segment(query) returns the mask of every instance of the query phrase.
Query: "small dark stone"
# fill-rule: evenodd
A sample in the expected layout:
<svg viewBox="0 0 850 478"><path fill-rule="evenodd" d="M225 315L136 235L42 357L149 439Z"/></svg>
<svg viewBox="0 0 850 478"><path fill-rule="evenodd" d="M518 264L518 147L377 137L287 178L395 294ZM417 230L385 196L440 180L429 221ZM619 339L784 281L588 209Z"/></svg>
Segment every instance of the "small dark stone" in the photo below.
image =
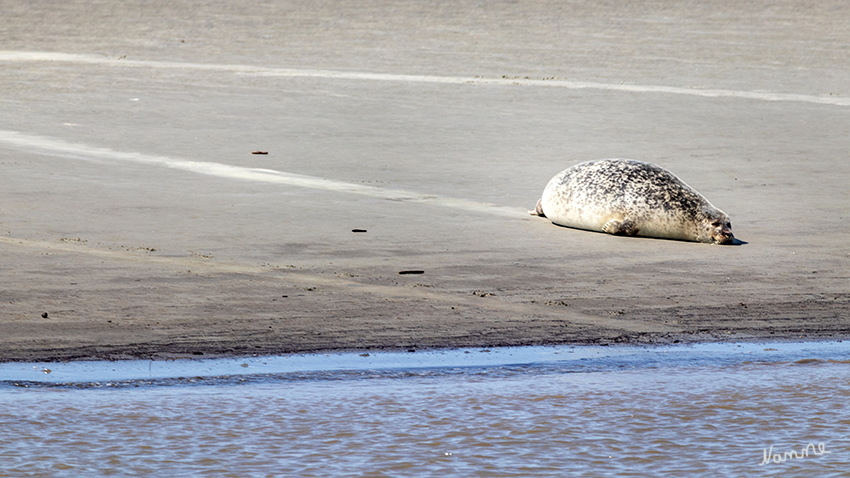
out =
<svg viewBox="0 0 850 478"><path fill-rule="evenodd" d="M41 317L44 318L48 318L48 314L49 313L45 312L41 314Z"/></svg>

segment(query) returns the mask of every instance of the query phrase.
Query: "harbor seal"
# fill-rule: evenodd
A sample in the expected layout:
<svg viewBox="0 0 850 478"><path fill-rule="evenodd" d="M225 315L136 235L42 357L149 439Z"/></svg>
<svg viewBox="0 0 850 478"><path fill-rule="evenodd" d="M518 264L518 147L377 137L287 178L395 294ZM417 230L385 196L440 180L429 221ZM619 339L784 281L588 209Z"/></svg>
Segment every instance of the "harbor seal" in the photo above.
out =
<svg viewBox="0 0 850 478"><path fill-rule="evenodd" d="M730 220L726 214L712 205L708 200L669 171L654 164L628 159L604 159L580 163L559 173L548 183L536 207L530 214L549 218L555 224L576 228L619 235L652 237L720 244L731 244L734 240Z"/></svg>

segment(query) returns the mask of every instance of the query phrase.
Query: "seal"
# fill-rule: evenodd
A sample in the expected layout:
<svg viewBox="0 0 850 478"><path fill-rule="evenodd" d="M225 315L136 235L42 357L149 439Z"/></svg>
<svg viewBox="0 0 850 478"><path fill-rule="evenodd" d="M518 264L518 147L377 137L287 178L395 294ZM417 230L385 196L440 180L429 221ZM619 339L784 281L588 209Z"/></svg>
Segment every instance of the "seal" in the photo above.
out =
<svg viewBox="0 0 850 478"><path fill-rule="evenodd" d="M708 200L669 171L651 163L627 159L604 159L577 164L563 171L550 180L534 210L530 214L549 218L553 223L564 226L619 235L652 237L718 244L731 244L734 240L729 217L711 204Z"/></svg>

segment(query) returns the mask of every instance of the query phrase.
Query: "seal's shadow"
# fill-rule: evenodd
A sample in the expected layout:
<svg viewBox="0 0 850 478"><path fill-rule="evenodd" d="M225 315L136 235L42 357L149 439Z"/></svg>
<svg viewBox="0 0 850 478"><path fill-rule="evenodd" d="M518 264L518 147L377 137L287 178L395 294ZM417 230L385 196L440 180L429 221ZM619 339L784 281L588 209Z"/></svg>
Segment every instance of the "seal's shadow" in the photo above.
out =
<svg viewBox="0 0 850 478"><path fill-rule="evenodd" d="M637 236L627 236L618 234L614 234L613 236L620 237L627 237L637 239L683 242L692 242L678 239ZM552 222L553 225L567 229L587 233L603 234L604 235L611 236L613 235L601 231L585 230L559 224ZM732 244L725 244L722 246L739 246L749 244L746 242L734 237Z"/></svg>

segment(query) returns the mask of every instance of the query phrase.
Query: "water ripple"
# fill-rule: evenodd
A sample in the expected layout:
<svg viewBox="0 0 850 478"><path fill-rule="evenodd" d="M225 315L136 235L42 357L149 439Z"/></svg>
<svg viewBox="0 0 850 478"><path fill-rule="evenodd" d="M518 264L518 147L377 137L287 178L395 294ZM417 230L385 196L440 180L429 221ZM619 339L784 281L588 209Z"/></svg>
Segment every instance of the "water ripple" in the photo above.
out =
<svg viewBox="0 0 850 478"><path fill-rule="evenodd" d="M750 359L679 361L680 365L653 357L643 367L635 356L498 366L347 370L204 376L88 382L24 382L0 388L0 477L9 476L276 476L640 476L845 476L850 466L850 414L845 410L850 391L850 363L839 354L807 354L808 358L782 355L777 363ZM825 453L763 464L765 453L800 452L808 443L823 444Z"/></svg>

